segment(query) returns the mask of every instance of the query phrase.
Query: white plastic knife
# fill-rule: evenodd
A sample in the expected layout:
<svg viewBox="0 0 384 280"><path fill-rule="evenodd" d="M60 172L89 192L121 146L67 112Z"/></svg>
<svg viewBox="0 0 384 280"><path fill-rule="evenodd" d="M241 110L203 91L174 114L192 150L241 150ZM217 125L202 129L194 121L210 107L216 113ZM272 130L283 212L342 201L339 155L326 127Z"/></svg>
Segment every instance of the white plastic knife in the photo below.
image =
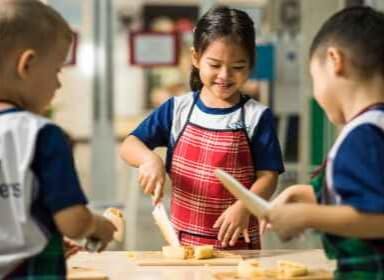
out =
<svg viewBox="0 0 384 280"><path fill-rule="evenodd" d="M238 199L242 201L250 212L254 215L260 218L265 217L266 212L271 208L271 204L261 197L245 188L242 184L231 175L224 171L220 169L216 169L214 172L217 178L221 181L228 191Z"/></svg>
<svg viewBox="0 0 384 280"><path fill-rule="evenodd" d="M169 245L174 246L180 246L180 243L178 237L174 228L168 217L168 215L162 202L158 202L155 206L153 211L152 214L156 223L159 227L165 240L166 240Z"/></svg>

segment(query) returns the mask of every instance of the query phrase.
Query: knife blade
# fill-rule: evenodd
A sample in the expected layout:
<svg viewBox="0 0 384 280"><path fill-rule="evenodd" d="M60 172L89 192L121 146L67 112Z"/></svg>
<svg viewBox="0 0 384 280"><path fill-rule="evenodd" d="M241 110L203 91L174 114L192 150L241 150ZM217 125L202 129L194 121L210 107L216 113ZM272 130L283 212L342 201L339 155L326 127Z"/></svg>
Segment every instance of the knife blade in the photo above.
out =
<svg viewBox="0 0 384 280"><path fill-rule="evenodd" d="M164 238L167 242L169 244L172 246L180 246L180 243L176 232L171 222L170 221L167 213L163 203L162 202L158 202L154 207L152 214L156 224L158 225L162 234Z"/></svg>
<svg viewBox="0 0 384 280"><path fill-rule="evenodd" d="M254 215L260 218L264 218L267 211L271 208L271 204L261 197L245 188L238 180L228 173L221 169L216 169L214 172L217 178L221 181L228 191L238 199L242 201L248 210Z"/></svg>

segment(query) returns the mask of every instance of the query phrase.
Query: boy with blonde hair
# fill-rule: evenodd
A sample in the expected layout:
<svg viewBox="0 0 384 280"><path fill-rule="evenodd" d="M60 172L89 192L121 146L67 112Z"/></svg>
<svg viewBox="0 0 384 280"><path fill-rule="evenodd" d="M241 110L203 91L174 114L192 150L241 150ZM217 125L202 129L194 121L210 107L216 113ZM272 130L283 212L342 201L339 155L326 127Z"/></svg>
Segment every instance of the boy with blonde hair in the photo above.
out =
<svg viewBox="0 0 384 280"><path fill-rule="evenodd" d="M112 239L115 226L102 216L92 214L86 206L87 200L81 189L74 165L71 150L64 133L59 127L39 115L43 112L50 103L56 90L60 87L58 76L66 57L73 34L67 23L55 10L36 0L0 0L0 221L0 278L13 279L65 279L66 269L63 247L63 236L77 239L87 237L100 239L102 251Z"/></svg>

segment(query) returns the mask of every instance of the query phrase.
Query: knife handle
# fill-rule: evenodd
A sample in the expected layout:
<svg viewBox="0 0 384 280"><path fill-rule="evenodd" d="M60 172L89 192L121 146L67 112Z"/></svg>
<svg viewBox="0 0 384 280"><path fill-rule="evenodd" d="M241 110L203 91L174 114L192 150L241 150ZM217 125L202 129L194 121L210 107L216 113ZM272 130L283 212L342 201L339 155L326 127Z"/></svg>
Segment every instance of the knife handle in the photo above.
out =
<svg viewBox="0 0 384 280"><path fill-rule="evenodd" d="M160 202L160 200L156 203L155 204L155 199L159 197L160 197L160 195L162 187L160 183L156 183L156 186L154 191L151 195L152 201L154 205Z"/></svg>

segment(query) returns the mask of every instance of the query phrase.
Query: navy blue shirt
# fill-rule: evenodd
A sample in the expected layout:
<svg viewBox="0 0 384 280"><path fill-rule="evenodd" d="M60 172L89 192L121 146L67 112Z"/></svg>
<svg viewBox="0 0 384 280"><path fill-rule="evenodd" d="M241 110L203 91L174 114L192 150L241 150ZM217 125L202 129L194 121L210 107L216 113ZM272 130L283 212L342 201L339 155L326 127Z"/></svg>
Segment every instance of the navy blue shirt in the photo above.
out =
<svg viewBox="0 0 384 280"><path fill-rule="evenodd" d="M344 140L339 149L334 160L333 173L333 184L336 191L341 197L341 203L349 205L364 212L380 213L384 213L384 132L377 126L370 124L362 124L352 130Z"/></svg>
<svg viewBox="0 0 384 280"><path fill-rule="evenodd" d="M157 147L168 147L166 163L167 169L169 169L171 159L174 146L177 139L172 135L173 118L180 118L180 116L175 116L175 98L171 98L164 103L150 114L131 134L140 139L148 148L153 149ZM265 109L260 118L252 135L249 136L250 142L250 146L255 165L255 170L265 170L276 171L280 173L284 171L281 149L276 135L274 119L270 109ZM207 107L199 97L195 105L202 113L202 117L200 120L203 124L198 124L204 127L204 123L209 123L209 116L217 115L229 115L242 107L247 102L251 100L248 98L244 98L237 104L230 108L213 108ZM227 120L223 117L224 120L223 129L230 128L230 125L236 124L225 123ZM183 110L189 110L189 107ZM206 116L206 119L201 119Z"/></svg>
<svg viewBox="0 0 384 280"><path fill-rule="evenodd" d="M36 216L48 226L49 230L53 230L55 227L52 219L54 214L59 211L72 206L80 204L87 204L87 200L81 188L79 180L75 169L71 146L70 147L68 136L56 125L50 124L43 127L39 132L36 143L35 154L32 164L32 169L39 182L38 197L32 206L32 214Z"/></svg>

